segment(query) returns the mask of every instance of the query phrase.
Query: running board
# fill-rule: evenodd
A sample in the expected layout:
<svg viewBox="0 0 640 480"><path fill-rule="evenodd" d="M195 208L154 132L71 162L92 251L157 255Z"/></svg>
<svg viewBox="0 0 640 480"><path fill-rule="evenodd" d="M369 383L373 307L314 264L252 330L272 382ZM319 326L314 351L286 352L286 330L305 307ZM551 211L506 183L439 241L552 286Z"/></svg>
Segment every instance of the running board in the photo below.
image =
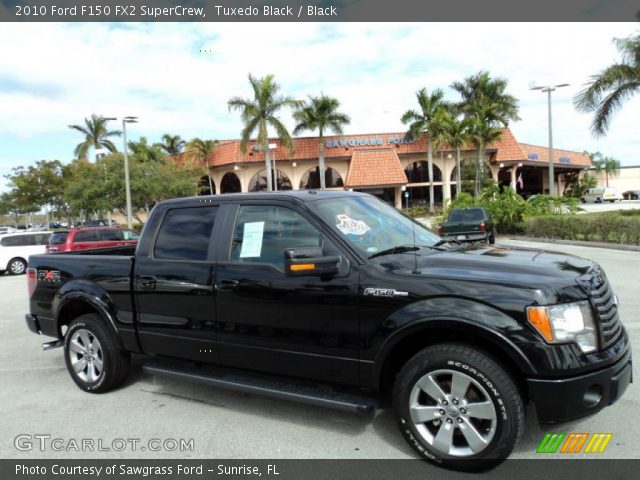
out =
<svg viewBox="0 0 640 480"><path fill-rule="evenodd" d="M328 386L313 383L249 373L218 369L192 368L157 362L153 362L142 367L145 373L194 382L227 389L279 399L284 399L306 404L362 414L370 414L374 412L377 406L375 399L361 394L342 392Z"/></svg>
<svg viewBox="0 0 640 480"><path fill-rule="evenodd" d="M64 345L64 341L61 339L57 340L51 341L50 342L42 343L42 349L45 351L61 347Z"/></svg>

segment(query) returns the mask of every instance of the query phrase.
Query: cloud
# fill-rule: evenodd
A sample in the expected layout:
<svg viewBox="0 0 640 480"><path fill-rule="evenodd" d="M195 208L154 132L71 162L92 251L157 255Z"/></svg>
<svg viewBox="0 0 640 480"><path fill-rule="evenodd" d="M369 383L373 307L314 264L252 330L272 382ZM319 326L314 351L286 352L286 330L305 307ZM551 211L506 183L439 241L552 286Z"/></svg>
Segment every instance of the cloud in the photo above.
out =
<svg viewBox="0 0 640 480"><path fill-rule="evenodd" d="M362 133L401 130L400 115L415 104L415 91L422 87L445 89L448 97L456 98L449 84L483 69L509 80L509 91L520 99L522 120L511 127L522 142L547 145L547 113L545 96L528 88L530 81L572 84L554 93L553 102L555 145L560 148L599 150L622 160L624 164L639 163L636 118L640 99L631 100L613 120L610 136L595 141L589 133L590 116L575 112L571 100L590 76L618 59L611 38L630 35L637 27L631 23L442 23L438 24L348 23L196 23L61 24L57 23L19 24L5 23L0 31L0 44L13 47L4 51L0 71L0 138L4 139L0 159L1 174L13 166L45 158L69 159L80 138L67 127L94 113L110 116L139 115L140 123L131 127L131 136L143 135L155 142L164 133L222 139L238 137L242 125L237 112L228 112L227 101L232 95L251 96L247 76L273 73L283 92L300 99L323 92L337 97L353 120L346 133ZM282 114L289 128L294 126L289 114Z"/></svg>

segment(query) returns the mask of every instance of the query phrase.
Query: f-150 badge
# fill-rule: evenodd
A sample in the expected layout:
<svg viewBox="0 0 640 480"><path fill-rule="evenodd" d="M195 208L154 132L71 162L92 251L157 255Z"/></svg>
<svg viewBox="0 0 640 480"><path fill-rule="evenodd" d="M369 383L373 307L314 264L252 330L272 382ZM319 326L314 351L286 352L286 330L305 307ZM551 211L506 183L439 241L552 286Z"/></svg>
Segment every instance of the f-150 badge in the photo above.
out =
<svg viewBox="0 0 640 480"><path fill-rule="evenodd" d="M399 296L404 297L408 296L408 292L400 291L394 289L376 288L366 288L364 291L364 295L367 296L386 297L390 297Z"/></svg>

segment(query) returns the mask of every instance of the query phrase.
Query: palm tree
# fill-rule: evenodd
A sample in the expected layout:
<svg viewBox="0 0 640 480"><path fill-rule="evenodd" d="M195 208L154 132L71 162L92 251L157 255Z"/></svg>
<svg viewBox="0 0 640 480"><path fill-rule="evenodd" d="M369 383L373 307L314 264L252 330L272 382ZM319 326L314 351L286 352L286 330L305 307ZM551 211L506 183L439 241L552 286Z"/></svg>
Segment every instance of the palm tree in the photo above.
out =
<svg viewBox="0 0 640 480"><path fill-rule="evenodd" d="M90 119L85 118L85 126L77 125L69 125L69 128L76 130L85 135L85 140L81 143L77 145L74 151L74 155L79 159L87 160L87 155L89 148L94 147L94 160L97 160L97 154L95 151L103 147L107 149L111 152L115 152L118 150L108 137L119 136L123 133L118 130L109 131L106 124L108 120L101 116L93 114Z"/></svg>
<svg viewBox="0 0 640 480"><path fill-rule="evenodd" d="M206 167L210 193L214 192L209 166L208 159L218 145L218 140L203 140L196 137L189 142L186 148L187 152L187 156L194 159L198 162L204 161Z"/></svg>
<svg viewBox="0 0 640 480"><path fill-rule="evenodd" d="M138 141L128 141L128 150L142 163L159 162L163 161L163 153L159 145L157 144L150 145L146 137L142 136Z"/></svg>
<svg viewBox="0 0 640 480"><path fill-rule="evenodd" d="M176 156L180 154L186 143L179 135L164 134L162 137L163 143L158 144L161 149L169 156Z"/></svg>
<svg viewBox="0 0 640 480"><path fill-rule="evenodd" d="M588 154L592 161L592 163L595 169L596 173L605 172L605 177L606 187L609 187L609 183L608 180L610 175L615 176L619 175L621 165L619 160L607 156L603 156L600 152L596 152L592 154Z"/></svg>
<svg viewBox="0 0 640 480"><path fill-rule="evenodd" d="M640 92L640 34L626 38L613 40L622 57L621 62L611 65L592 77L587 87L577 94L573 101L577 110L590 113L595 112L591 127L591 131L595 137L605 136L613 116L623 103L636 93Z"/></svg>
<svg viewBox="0 0 640 480"><path fill-rule="evenodd" d="M442 125L441 130L441 141L443 145L447 145L455 150L456 168L456 198L460 193L462 188L461 171L461 147L472 142L471 129L473 122L468 118L459 118L456 109L442 110L438 123Z"/></svg>
<svg viewBox="0 0 640 480"><path fill-rule="evenodd" d="M446 108L448 104L443 100L444 96L444 92L440 89L435 89L430 95L425 87L415 93L421 111L411 110L406 111L401 118L403 124L409 124L409 128L406 134L409 139L417 140L426 131L429 184L430 200L430 214L435 213L434 206L433 163L433 148L432 141L434 132L431 130L437 130L436 120L436 116L439 110Z"/></svg>
<svg viewBox="0 0 640 480"><path fill-rule="evenodd" d="M501 127L507 127L511 120L519 120L518 111L518 100L511 95L506 93L507 80L502 78L491 78L488 71L481 71L476 74L468 77L461 82L455 82L450 86L461 95L462 99L458 107L472 123L470 131L478 150L478 163L476 171L476 177L475 196L479 197L483 175L484 161L484 148L488 144L501 138Z"/></svg>
<svg viewBox="0 0 640 480"><path fill-rule="evenodd" d="M241 133L240 147L242 152L246 153L251 134L257 130L256 147L265 153L265 166L267 181L267 191L273 191L273 180L271 170L270 152L268 146L269 141L268 130L269 125L275 129L277 136L292 154L294 150L292 138L284 125L275 115L277 111L285 107L296 109L300 108L304 102L296 100L291 97L278 95L279 85L275 83L273 75L268 75L262 78L257 78L249 74L249 81L253 90L254 98L250 99L238 97L232 97L228 102L229 111L234 110L239 110L244 123L244 127Z"/></svg>
<svg viewBox="0 0 640 480"><path fill-rule="evenodd" d="M341 103L337 99L321 94L320 97L309 97L309 103L305 104L298 110L294 114L294 119L298 122L292 134L296 135L305 130L313 130L317 129L319 133L318 139L319 151L319 166L320 186L321 190L325 190L325 182L324 143L323 139L325 130L330 130L337 134L342 134L342 127L350 123L350 117L337 111Z"/></svg>

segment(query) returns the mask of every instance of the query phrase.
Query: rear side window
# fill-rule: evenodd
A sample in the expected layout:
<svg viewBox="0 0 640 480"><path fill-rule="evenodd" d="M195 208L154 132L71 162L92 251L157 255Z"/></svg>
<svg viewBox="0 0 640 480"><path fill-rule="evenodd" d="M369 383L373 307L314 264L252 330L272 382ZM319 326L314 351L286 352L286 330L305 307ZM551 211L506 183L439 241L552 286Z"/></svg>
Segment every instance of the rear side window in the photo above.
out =
<svg viewBox="0 0 640 480"><path fill-rule="evenodd" d="M73 241L74 243L89 242L94 242L98 241L98 230L84 230L82 231L78 231L75 235Z"/></svg>
<svg viewBox="0 0 640 480"><path fill-rule="evenodd" d="M98 236L101 241L118 241L122 240L122 232L119 230L101 230L98 232Z"/></svg>
<svg viewBox="0 0 640 480"><path fill-rule="evenodd" d="M44 245L48 243L49 234L27 234L25 235L21 235L6 237L0 240L0 245L7 247L25 246Z"/></svg>
<svg viewBox="0 0 640 480"><path fill-rule="evenodd" d="M68 236L68 232L56 232L51 235L49 242L52 245L57 245L65 243L66 240Z"/></svg>
<svg viewBox="0 0 640 480"><path fill-rule="evenodd" d="M163 219L154 248L154 257L158 259L206 261L208 253L210 239L216 216L217 207L210 206L204 207L178 208L169 210Z"/></svg>
<svg viewBox="0 0 640 480"><path fill-rule="evenodd" d="M33 243L28 243L32 240L29 235L22 235L18 236L5 237L1 240L0 244L5 247L13 247L18 246L33 245Z"/></svg>
<svg viewBox="0 0 640 480"><path fill-rule="evenodd" d="M485 212L481 209L469 209L467 210L456 210L452 211L449 217L449 221L452 222L479 221L485 220Z"/></svg>

